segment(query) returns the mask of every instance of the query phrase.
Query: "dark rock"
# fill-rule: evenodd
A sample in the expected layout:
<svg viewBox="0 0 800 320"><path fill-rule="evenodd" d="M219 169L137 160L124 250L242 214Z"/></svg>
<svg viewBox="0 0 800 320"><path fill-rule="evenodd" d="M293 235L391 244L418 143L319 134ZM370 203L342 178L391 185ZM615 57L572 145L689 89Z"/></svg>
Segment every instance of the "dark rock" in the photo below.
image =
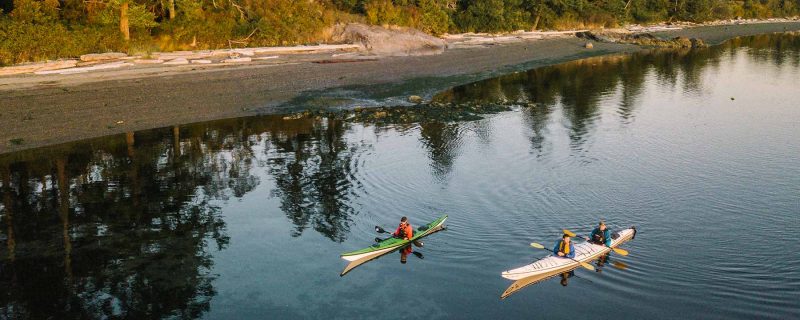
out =
<svg viewBox="0 0 800 320"><path fill-rule="evenodd" d="M704 48L708 46L702 39L696 38L692 38L693 39L690 39L692 48Z"/></svg>

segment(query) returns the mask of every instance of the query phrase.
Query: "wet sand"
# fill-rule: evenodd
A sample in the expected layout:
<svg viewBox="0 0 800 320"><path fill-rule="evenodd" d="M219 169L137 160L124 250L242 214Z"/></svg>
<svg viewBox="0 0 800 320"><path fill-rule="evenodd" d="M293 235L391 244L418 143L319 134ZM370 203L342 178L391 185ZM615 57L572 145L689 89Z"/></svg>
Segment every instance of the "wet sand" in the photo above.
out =
<svg viewBox="0 0 800 320"><path fill-rule="evenodd" d="M607 43L594 43L594 49L583 48L584 40L576 38L543 39L483 47L453 49L439 55L408 57L385 57L369 61L321 64L311 62L315 57L305 56L279 64L256 64L220 67L206 67L191 65L179 67L114 70L86 74L68 75L2 77L0 84L0 154L89 138L147 129L227 118L276 113L285 113L318 106L307 98L321 95L362 98L365 104L395 103L410 95L430 96L439 90L505 73L594 56L643 50L638 46ZM734 37L775 32L800 30L800 22L703 27L657 33L662 36L699 37L712 45Z"/></svg>

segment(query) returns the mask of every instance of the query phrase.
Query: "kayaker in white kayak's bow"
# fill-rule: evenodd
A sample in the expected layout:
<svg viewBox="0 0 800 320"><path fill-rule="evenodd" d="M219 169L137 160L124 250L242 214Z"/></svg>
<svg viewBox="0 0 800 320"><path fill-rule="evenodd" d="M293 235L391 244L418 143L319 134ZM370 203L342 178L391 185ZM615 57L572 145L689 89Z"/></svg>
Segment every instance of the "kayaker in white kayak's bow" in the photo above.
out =
<svg viewBox="0 0 800 320"><path fill-rule="evenodd" d="M561 240L557 241L553 249L553 253L559 257L574 258L575 256L575 250L569 235L564 234Z"/></svg>

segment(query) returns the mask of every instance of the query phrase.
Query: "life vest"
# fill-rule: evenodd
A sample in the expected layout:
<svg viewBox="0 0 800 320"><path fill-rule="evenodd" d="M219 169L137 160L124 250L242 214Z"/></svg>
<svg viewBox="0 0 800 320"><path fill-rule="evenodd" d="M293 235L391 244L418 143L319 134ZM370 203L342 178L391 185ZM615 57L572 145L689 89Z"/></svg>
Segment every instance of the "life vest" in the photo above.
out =
<svg viewBox="0 0 800 320"><path fill-rule="evenodd" d="M565 253L563 254L568 255L570 252L570 246L566 244L564 240L561 240L560 243L559 247L559 251Z"/></svg>
<svg viewBox="0 0 800 320"><path fill-rule="evenodd" d="M607 239L605 237L605 233L607 232L599 229L596 229L594 233L593 231L592 238L593 242L599 244L605 244Z"/></svg>
<svg viewBox="0 0 800 320"><path fill-rule="evenodd" d="M409 225L411 224L406 224L405 227L401 225L399 225L394 235L399 238L402 239L411 239L413 236L413 228Z"/></svg>

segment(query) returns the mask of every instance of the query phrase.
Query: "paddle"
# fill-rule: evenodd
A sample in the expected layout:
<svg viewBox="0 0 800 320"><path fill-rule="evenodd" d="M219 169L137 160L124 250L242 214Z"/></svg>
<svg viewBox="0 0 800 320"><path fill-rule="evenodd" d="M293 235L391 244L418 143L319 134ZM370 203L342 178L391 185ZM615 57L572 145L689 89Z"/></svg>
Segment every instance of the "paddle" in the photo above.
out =
<svg viewBox="0 0 800 320"><path fill-rule="evenodd" d="M562 231L567 235L571 237L578 237L587 241L589 241L588 237L583 236L579 236L569 230L565 229ZM630 253L628 251L623 249L612 247L610 247L614 252L624 256L626 256Z"/></svg>
<svg viewBox="0 0 800 320"><path fill-rule="evenodd" d="M567 258L579 263L582 267L586 268L586 269L594 271L595 269L592 265L588 264L589 263L579 261L573 258ZM534 242L530 244L530 246L536 248L545 250L549 252L553 252L542 245ZM566 258L568 257L563 257Z"/></svg>
<svg viewBox="0 0 800 320"><path fill-rule="evenodd" d="M391 233L391 232L386 230L383 228L379 226L375 226L375 228L376 232L381 233ZM417 231L423 231L427 230L427 226L419 226L421 227L417 228ZM445 228L443 225L442 230L446 229Z"/></svg>
<svg viewBox="0 0 800 320"><path fill-rule="evenodd" d="M376 232L381 233L392 233L388 231L387 231L383 228L379 226L375 226L375 228Z"/></svg>
<svg viewBox="0 0 800 320"><path fill-rule="evenodd" d="M614 267L621 270L625 270L628 268L627 264L624 263L619 261L612 261L611 263L613 267Z"/></svg>
<svg viewBox="0 0 800 320"><path fill-rule="evenodd" d="M413 251L412 254L418 258L420 259L424 259L424 257L422 253L415 251ZM418 247L422 247L423 246L422 242L418 241L414 241L413 244ZM378 237L377 237L373 240L376 242L380 242L385 240L387 239L382 239Z"/></svg>
<svg viewBox="0 0 800 320"><path fill-rule="evenodd" d="M375 226L375 228L376 232L381 233L389 233L391 234L393 232L388 231L383 228L379 226ZM422 241L416 240L412 243L417 247L423 247L424 245ZM423 228L426 226L422 226L417 229L417 231L423 231L427 229ZM379 242L384 240L386 239L381 239L376 237L374 242Z"/></svg>

